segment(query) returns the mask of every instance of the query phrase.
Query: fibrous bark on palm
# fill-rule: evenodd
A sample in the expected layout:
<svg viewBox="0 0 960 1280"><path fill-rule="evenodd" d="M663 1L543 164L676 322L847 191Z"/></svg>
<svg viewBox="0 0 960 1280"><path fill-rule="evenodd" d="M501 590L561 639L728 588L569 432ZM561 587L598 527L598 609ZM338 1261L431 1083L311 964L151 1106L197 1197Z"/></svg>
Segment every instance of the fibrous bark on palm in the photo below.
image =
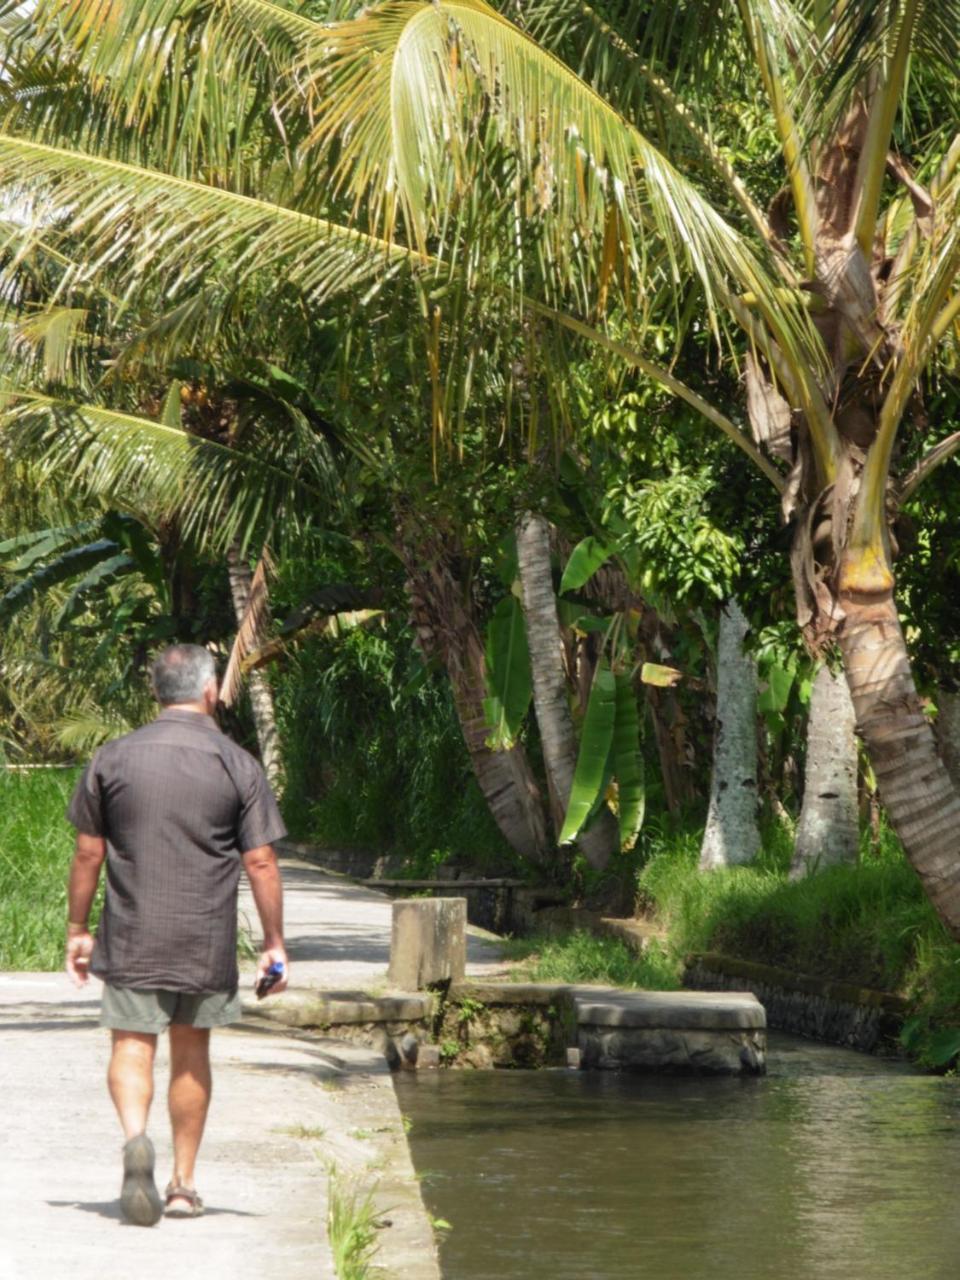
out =
<svg viewBox="0 0 960 1280"><path fill-rule="evenodd" d="M562 659L562 642L552 573L549 523L541 516L529 511L520 520L517 533L518 567L531 667L534 703L548 782L551 809L555 830L561 831L572 787L578 751ZM593 868L604 868L619 843L616 821L604 805L591 823L577 838L577 844Z"/></svg>
<svg viewBox="0 0 960 1280"><path fill-rule="evenodd" d="M262 766L272 787L278 791L282 790L283 770L272 691L261 670L254 669L248 675L248 689ZM227 550L227 568L232 600L238 628L243 627L251 597L253 575L246 559L235 545Z"/></svg>
<svg viewBox="0 0 960 1280"><path fill-rule="evenodd" d="M858 759L854 709L846 681L842 673L835 675L825 662L814 679L808 718L805 784L789 877L796 879L827 866L856 861L859 845L859 820L857 787Z"/></svg>
<svg viewBox="0 0 960 1280"><path fill-rule="evenodd" d="M838 637L859 730L864 739L877 780L880 796L932 903L951 932L960 938L960 860L957 841L960 830L960 797L937 750L934 732L925 716L914 683L904 639L892 593L882 597L864 600L844 599L845 618Z"/></svg>
<svg viewBox="0 0 960 1280"><path fill-rule="evenodd" d="M935 733L941 756L948 773L956 786L960 788L960 692L940 686L937 692L937 717L935 723Z"/></svg>
<svg viewBox="0 0 960 1280"><path fill-rule="evenodd" d="M717 656L717 705L710 798L699 864L702 870L747 863L756 857L761 843L756 820L757 800L757 678L755 661L743 646L750 627L737 602L732 599L721 609Z"/></svg>
<svg viewBox="0 0 960 1280"><path fill-rule="evenodd" d="M523 746L519 742L504 750L492 750L487 743L488 731L483 706L486 694L484 646L479 630L440 543L421 530L404 532L403 560L408 573L407 591L418 644L425 657L437 656L446 668L461 730L475 776L497 826L512 849L535 864L547 864L551 853L542 798Z"/></svg>

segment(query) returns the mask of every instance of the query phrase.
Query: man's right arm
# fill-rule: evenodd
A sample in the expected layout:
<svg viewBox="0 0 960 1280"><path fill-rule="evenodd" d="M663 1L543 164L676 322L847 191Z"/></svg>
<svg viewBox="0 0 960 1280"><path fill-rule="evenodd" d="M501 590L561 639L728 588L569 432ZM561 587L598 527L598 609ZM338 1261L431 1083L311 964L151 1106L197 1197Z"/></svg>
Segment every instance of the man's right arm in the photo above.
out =
<svg viewBox="0 0 960 1280"><path fill-rule="evenodd" d="M257 981L264 977L270 966L278 962L284 965L284 975L272 989L274 993L282 991L287 985L288 965L283 936L282 882L275 853L271 845L263 845L245 852L242 856L243 864L249 880L264 937L262 952L258 964Z"/></svg>

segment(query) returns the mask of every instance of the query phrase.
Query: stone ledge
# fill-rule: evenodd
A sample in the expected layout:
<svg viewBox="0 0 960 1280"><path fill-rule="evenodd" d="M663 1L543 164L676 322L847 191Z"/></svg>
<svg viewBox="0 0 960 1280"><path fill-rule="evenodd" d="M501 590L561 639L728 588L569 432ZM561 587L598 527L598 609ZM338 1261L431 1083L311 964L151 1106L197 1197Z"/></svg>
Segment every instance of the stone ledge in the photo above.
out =
<svg viewBox="0 0 960 1280"><path fill-rule="evenodd" d="M825 999L856 1005L872 1007L891 1014L906 1016L910 1008L909 1001L896 995L833 979L827 979L799 973L777 966L739 959L718 953L707 952L690 956L686 968L710 970L732 977L742 978Z"/></svg>
<svg viewBox="0 0 960 1280"><path fill-rule="evenodd" d="M612 989L608 991L584 994L578 989L573 998L577 1022L582 1026L656 1029L722 1031L752 1029L761 1030L766 1028L766 1015L763 1007L753 994L738 992L714 992L688 991L666 992L626 991Z"/></svg>
<svg viewBox="0 0 960 1280"><path fill-rule="evenodd" d="M524 982L504 983L466 981L452 984L447 995L450 1002L458 1003L468 999L486 1005L502 1006L521 1005L548 1006L568 996L576 989L568 984Z"/></svg>
<svg viewBox="0 0 960 1280"><path fill-rule="evenodd" d="M614 1029L598 1026L580 1027L578 1033L580 1067L584 1069L688 1074L759 1075L766 1071L766 1038L763 1029L746 1029L739 1032L681 1028L628 1028Z"/></svg>
<svg viewBox="0 0 960 1280"><path fill-rule="evenodd" d="M317 991L292 989L263 1001L257 1001L255 997L243 997L242 1004L244 1013L289 1026L302 1027L323 1027L341 1025L420 1022L432 1018L436 999L432 994L398 993L382 997L363 994L355 996L344 993L322 993Z"/></svg>

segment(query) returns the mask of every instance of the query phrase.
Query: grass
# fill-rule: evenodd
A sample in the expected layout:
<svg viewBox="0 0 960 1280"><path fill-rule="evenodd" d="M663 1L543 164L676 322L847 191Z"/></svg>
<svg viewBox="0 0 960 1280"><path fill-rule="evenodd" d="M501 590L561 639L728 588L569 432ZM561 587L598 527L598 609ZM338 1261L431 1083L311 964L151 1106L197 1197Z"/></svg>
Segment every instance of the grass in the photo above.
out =
<svg viewBox="0 0 960 1280"><path fill-rule="evenodd" d="M19 772L0 770L0 969L16 971L34 970L53 971L62 968L67 902L67 878L75 836L63 816L80 770L50 770ZM96 904L91 919L95 921L98 909Z"/></svg>
<svg viewBox="0 0 960 1280"><path fill-rule="evenodd" d="M320 1141L325 1137L326 1131L323 1127L309 1126L299 1123L298 1124L278 1127L273 1131L305 1141Z"/></svg>
<svg viewBox="0 0 960 1280"><path fill-rule="evenodd" d="M941 1065L935 1045L945 1043L937 1028L960 1026L960 947L942 926L892 831L882 830L877 848L864 844L858 864L826 869L795 883L787 879L790 851L790 836L781 829L768 833L763 853L754 865L702 874L698 869L699 832L650 832L650 852L639 878L640 899L668 930L671 952L677 959L700 951L715 951L824 978L832 978L901 995L911 1001L915 1014L908 1027L912 1050L931 1064Z"/></svg>
<svg viewBox="0 0 960 1280"><path fill-rule="evenodd" d="M328 1192L328 1237L333 1255L335 1271L339 1280L370 1280L374 1274L372 1261L377 1249L376 1235L379 1215L374 1205L372 1191L364 1192L344 1179L334 1167L330 1173Z"/></svg>
<svg viewBox="0 0 960 1280"><path fill-rule="evenodd" d="M509 941L506 945L507 954L520 962L511 975L515 980L567 983L599 983L617 986L675 991L680 985L679 962L666 949L654 942L642 953L638 953L618 939L594 936L582 929L562 936L539 936Z"/></svg>

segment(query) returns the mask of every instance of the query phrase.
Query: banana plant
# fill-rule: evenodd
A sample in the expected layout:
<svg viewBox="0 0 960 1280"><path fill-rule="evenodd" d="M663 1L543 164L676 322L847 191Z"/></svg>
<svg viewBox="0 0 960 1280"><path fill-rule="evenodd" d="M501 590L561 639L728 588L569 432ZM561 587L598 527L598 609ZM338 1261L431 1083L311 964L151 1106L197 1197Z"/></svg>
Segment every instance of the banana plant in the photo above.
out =
<svg viewBox="0 0 960 1280"><path fill-rule="evenodd" d="M581 716L575 767L558 839L560 845L572 843L609 800L616 811L620 849L632 849L643 823L646 794L643 755L643 712L638 700L642 684L674 685L681 675L676 669L637 660L638 615L627 610L605 617L573 597L614 554L614 547L592 534L574 546L562 573L556 610L564 628L575 636L600 638L602 651L593 669ZM488 697L484 705L492 748L499 749L515 742L531 704L533 684L524 618L517 591L513 590L497 604L486 629Z"/></svg>
<svg viewBox="0 0 960 1280"><path fill-rule="evenodd" d="M59 631L71 625L90 603L124 578L138 583L162 602L166 588L159 556L147 530L134 517L108 510L102 518L67 527L50 528L24 533L0 543L0 561L4 575L16 579L0 597L0 624L6 624L39 596L57 586L73 584L53 619L53 630Z"/></svg>

